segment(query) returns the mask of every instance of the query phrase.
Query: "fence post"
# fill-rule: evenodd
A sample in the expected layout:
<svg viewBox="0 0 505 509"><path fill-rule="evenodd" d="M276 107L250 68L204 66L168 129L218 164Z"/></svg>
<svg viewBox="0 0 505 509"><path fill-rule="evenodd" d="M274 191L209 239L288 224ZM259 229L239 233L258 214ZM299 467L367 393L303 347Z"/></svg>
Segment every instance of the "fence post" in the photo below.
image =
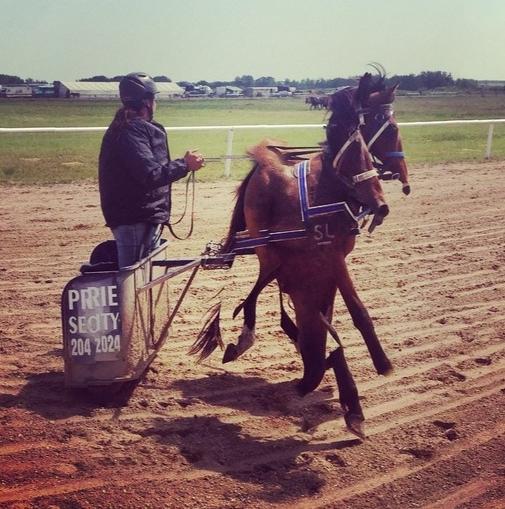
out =
<svg viewBox="0 0 505 509"><path fill-rule="evenodd" d="M492 141L493 139L494 125L492 122L489 126L487 141L485 157L487 159L491 158Z"/></svg>
<svg viewBox="0 0 505 509"><path fill-rule="evenodd" d="M228 178L231 174L231 170L233 150L233 139L234 133L233 128L230 128L227 133L227 146L225 158L224 171L224 176Z"/></svg>

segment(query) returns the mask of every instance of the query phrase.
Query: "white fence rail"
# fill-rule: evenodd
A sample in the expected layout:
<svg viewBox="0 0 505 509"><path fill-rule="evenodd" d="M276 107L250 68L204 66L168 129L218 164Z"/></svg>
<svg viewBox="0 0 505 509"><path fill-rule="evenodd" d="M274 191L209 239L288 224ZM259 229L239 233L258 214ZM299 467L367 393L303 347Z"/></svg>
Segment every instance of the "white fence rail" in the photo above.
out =
<svg viewBox="0 0 505 509"><path fill-rule="evenodd" d="M224 171L224 176L230 176L232 160L238 158L233 156L233 140L234 132L240 130L265 129L320 129L325 127L325 124L295 124L293 125L285 124L263 125L210 126L165 127L168 132L187 131L206 130L210 131L214 130L227 131L226 155L222 158L225 162ZM494 125L498 123L505 123L505 119L471 119L469 120L424 121L416 122L399 122L398 125L402 127L409 127L447 125L489 124L486 148L484 158L491 158ZM5 133L33 133L50 132L54 133L65 132L104 132L108 127L31 127L27 128L0 128L0 134Z"/></svg>

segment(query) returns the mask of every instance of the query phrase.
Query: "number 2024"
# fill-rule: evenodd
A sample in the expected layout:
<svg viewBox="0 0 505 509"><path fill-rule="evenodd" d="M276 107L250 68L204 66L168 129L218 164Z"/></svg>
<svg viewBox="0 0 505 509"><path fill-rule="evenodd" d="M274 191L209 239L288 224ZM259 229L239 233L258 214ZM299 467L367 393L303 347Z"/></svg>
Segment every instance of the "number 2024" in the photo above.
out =
<svg viewBox="0 0 505 509"><path fill-rule="evenodd" d="M102 353L107 353L120 351L120 335L105 335L98 338L94 338L97 354ZM91 342L90 338L71 338L71 356L82 356L86 355L91 356Z"/></svg>

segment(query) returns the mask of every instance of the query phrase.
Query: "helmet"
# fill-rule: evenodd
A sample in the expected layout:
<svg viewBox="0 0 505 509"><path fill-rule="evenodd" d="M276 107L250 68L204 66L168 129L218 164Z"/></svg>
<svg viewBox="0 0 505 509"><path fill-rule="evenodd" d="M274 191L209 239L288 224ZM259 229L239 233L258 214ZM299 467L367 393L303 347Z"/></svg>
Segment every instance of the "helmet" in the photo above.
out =
<svg viewBox="0 0 505 509"><path fill-rule="evenodd" d="M145 99L152 99L158 91L155 82L150 76L145 73L139 72L129 73L129 74L122 78L119 84L119 89L121 101L125 104L135 102L141 102Z"/></svg>

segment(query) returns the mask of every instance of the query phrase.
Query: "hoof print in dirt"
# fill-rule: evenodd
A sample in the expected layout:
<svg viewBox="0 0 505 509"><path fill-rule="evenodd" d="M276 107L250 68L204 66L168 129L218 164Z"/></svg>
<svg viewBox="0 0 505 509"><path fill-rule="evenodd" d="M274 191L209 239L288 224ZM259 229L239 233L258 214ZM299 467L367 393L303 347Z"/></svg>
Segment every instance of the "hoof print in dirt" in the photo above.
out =
<svg viewBox="0 0 505 509"><path fill-rule="evenodd" d="M438 427L445 430L448 430L455 427L456 423L453 421L436 420L432 422L434 423L433 424Z"/></svg>
<svg viewBox="0 0 505 509"><path fill-rule="evenodd" d="M447 430L444 432L445 436L449 441L453 441L458 439L459 437L459 436L456 430L452 428Z"/></svg>
<svg viewBox="0 0 505 509"><path fill-rule="evenodd" d="M412 456L417 459L426 460L431 459L434 455L433 449L425 447L414 447L408 448L400 450L401 453L408 454Z"/></svg>

